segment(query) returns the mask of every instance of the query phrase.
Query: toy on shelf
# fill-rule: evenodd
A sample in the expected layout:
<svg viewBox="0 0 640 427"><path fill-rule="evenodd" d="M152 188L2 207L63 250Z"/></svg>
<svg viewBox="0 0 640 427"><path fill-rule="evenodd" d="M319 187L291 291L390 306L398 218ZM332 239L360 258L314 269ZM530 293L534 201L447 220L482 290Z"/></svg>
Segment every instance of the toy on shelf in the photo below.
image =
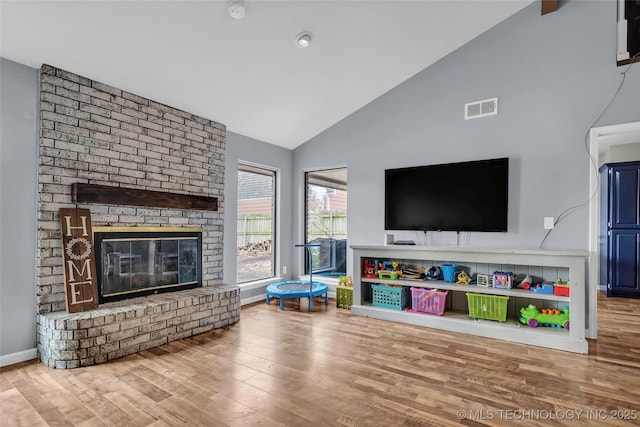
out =
<svg viewBox="0 0 640 427"><path fill-rule="evenodd" d="M345 275L339 277L339 279L338 286L347 287L353 287L353 280L351 276L343 276Z"/></svg>
<svg viewBox="0 0 640 427"><path fill-rule="evenodd" d="M456 264L442 264L441 268L443 273L444 279L445 282L454 283L458 267L458 265Z"/></svg>
<svg viewBox="0 0 640 427"><path fill-rule="evenodd" d="M378 269L378 277L382 279L388 279L395 280L399 278L402 274L402 270L400 270L398 261L383 261L382 263L378 262L378 267L382 266L382 270Z"/></svg>
<svg viewBox="0 0 640 427"><path fill-rule="evenodd" d="M467 285L471 284L469 282L470 278L468 274L464 271L460 271L457 276L457 280L456 284L460 284Z"/></svg>
<svg viewBox="0 0 640 427"><path fill-rule="evenodd" d="M563 283L561 278L558 278L557 282L554 285L554 295L559 296L570 296L570 284L568 281L564 283Z"/></svg>
<svg viewBox="0 0 640 427"><path fill-rule="evenodd" d="M486 287L492 287L494 283L493 276L494 275L488 274L479 274L481 273L477 274L477 286Z"/></svg>
<svg viewBox="0 0 640 427"><path fill-rule="evenodd" d="M394 280L398 279L399 276L397 272L388 270L382 270L378 271L378 277L381 279L387 279Z"/></svg>
<svg viewBox="0 0 640 427"><path fill-rule="evenodd" d="M426 279L429 280L440 280L440 279L442 272L439 266L432 266L427 270L426 275Z"/></svg>
<svg viewBox="0 0 640 427"><path fill-rule="evenodd" d="M542 294L546 294L553 295L554 293L554 288L553 283L549 282L541 282L543 283L531 287L530 290L535 293Z"/></svg>
<svg viewBox="0 0 640 427"><path fill-rule="evenodd" d="M520 313L521 313L520 322L531 327L545 326L570 329L570 322L569 307L565 306L562 310L554 309L544 309L538 310L536 306L530 304L526 307L521 308Z"/></svg>
<svg viewBox="0 0 640 427"><path fill-rule="evenodd" d="M522 289L529 290L531 287L533 283L533 280L531 276L530 275L526 275L524 279L517 285L517 287Z"/></svg>
<svg viewBox="0 0 640 427"><path fill-rule="evenodd" d="M366 278L376 278L378 277L376 271L376 263L374 260L370 259L365 259L364 266L364 272L363 276Z"/></svg>
<svg viewBox="0 0 640 427"><path fill-rule="evenodd" d="M509 272L505 272L495 271L493 274L493 282L494 280L493 287L496 288L500 288L509 289L512 287L513 277L513 273Z"/></svg>
<svg viewBox="0 0 640 427"><path fill-rule="evenodd" d="M424 279L425 277L425 268L423 267L420 267L416 268L406 268L402 269L402 277L403 279L414 280Z"/></svg>

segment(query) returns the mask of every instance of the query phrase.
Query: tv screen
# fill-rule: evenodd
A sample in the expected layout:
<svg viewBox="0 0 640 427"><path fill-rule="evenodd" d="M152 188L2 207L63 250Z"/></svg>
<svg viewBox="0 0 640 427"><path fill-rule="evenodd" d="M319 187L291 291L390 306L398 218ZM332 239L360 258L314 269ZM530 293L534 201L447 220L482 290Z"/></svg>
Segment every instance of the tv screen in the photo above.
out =
<svg viewBox="0 0 640 427"><path fill-rule="evenodd" d="M508 158L495 159L394 169L385 170L385 230L454 231L506 232L508 211Z"/></svg>

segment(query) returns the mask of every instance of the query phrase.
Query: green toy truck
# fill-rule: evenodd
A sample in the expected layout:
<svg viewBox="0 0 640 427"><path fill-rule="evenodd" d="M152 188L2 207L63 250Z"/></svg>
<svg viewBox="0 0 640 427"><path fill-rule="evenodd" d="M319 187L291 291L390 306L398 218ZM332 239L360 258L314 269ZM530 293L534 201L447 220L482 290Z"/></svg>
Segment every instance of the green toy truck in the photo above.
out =
<svg viewBox="0 0 640 427"><path fill-rule="evenodd" d="M530 304L529 306L521 308L520 313L521 313L520 322L531 327L545 326L563 328L570 330L570 322L569 307L565 306L562 310L554 309L546 309L538 310L536 306Z"/></svg>

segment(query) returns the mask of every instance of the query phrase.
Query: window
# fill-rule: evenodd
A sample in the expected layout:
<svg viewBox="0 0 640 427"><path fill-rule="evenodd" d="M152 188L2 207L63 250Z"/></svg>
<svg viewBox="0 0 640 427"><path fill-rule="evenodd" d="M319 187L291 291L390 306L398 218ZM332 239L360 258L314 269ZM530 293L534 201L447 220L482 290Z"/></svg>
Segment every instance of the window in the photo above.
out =
<svg viewBox="0 0 640 427"><path fill-rule="evenodd" d="M618 65L623 65L635 62L640 62L640 0L618 0Z"/></svg>
<svg viewBox="0 0 640 427"><path fill-rule="evenodd" d="M238 169L237 236L237 282L241 283L274 277L275 273L274 251L275 221L275 183L276 175L274 171L250 165L240 164Z"/></svg>
<svg viewBox="0 0 640 427"><path fill-rule="evenodd" d="M625 12L628 25L627 30L627 40L628 50L631 57L637 57L640 52L640 1L630 1L626 0L626 5Z"/></svg>
<svg viewBox="0 0 640 427"><path fill-rule="evenodd" d="M316 274L330 276L346 275L346 261L347 253L346 249L347 227L347 168L339 168L306 173L306 197L305 236L306 242L319 244L319 247L312 248L313 258L312 272ZM309 273L309 263L307 258L304 272Z"/></svg>

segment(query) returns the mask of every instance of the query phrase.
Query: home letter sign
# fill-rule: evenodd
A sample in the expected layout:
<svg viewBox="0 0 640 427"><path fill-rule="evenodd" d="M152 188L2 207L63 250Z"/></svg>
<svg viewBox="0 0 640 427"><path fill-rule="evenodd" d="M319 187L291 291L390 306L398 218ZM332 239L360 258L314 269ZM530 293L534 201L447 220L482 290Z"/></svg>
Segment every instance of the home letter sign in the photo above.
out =
<svg viewBox="0 0 640 427"><path fill-rule="evenodd" d="M63 266L65 281L65 293L67 312L71 313L84 311L97 308L98 304L98 298L93 240L90 212L88 209L69 209L61 208L60 215L63 249Z"/></svg>

